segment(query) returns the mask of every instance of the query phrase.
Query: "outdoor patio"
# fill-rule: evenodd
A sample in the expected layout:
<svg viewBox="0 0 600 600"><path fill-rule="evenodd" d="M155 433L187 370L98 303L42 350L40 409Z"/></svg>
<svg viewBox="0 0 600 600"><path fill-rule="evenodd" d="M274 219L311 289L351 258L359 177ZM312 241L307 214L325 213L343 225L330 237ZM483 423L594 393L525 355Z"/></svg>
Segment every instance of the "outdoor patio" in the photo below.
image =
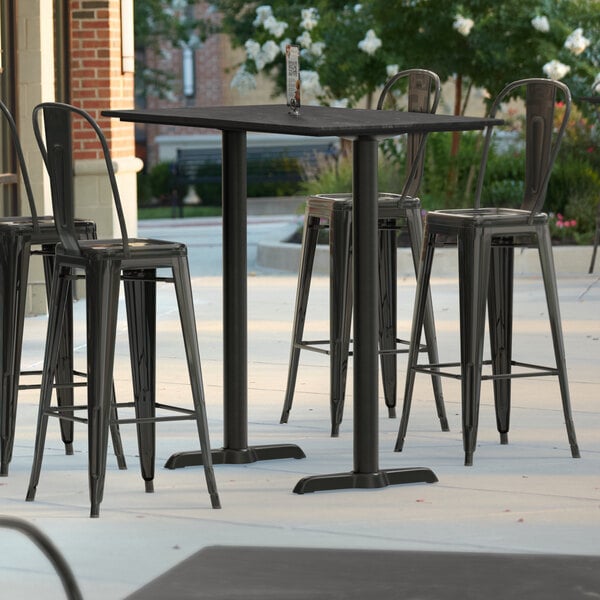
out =
<svg viewBox="0 0 600 600"><path fill-rule="evenodd" d="M345 415L339 439L329 437L328 364L327 357L303 353L294 405L288 425L278 424L285 385L296 280L294 274L262 267L255 262L257 240L280 239L297 225L298 217L255 217L249 228L249 444L296 443L306 452L306 459L214 466L223 509L212 511L201 468L164 470L161 465L174 452L199 448L192 423L167 423L157 426L157 473L154 494L145 494L137 463L135 427L121 426L129 470L119 471L111 454L99 520L88 518L87 439L84 426L75 427L75 456L64 456L56 422L51 421L37 499L32 504L24 502L31 464L38 398L34 391L20 393L15 450L9 476L0 482L0 513L28 520L43 530L66 556L87 600L122 599L205 546L220 545L522 553L582 554L600 556L600 317L600 273L587 275L591 248L581 248L579 270L559 273L559 287L573 410L582 459L571 459L555 377L514 381L512 423L508 446L501 446L496 432L491 382L483 384L478 446L472 467L463 467L459 382L444 380L444 394L451 432L439 431L428 377L417 375L413 409L403 453L392 452L399 420L389 420L380 401L380 467L429 466L439 478L439 483L388 487L384 489L294 495L291 491L300 477L352 469L352 386L348 384ZM176 221L140 224L140 234L188 242L189 246L212 447L222 446L222 338L219 227ZM3 530L0 536L0 581L12 598L61 598L65 596L50 564L30 542L15 532ZM515 291L514 355L518 359L552 362L553 354L540 275L534 271L519 275ZM189 396L173 288L162 284L158 293L158 389L166 395ZM458 357L458 312L456 272L450 269L434 279L432 288L441 359ZM314 277L312 303L307 325L317 338L328 336L328 278ZM26 320L23 353L23 367L31 368L42 363L45 316ZM117 342L116 388L118 399L129 399L131 392L129 359L123 309ZM399 298L409 306L401 313L401 331L408 332L415 281L410 276L399 280ZM83 321L84 302L75 303L77 355L85 364ZM405 360L399 358L399 385L401 398Z"/></svg>

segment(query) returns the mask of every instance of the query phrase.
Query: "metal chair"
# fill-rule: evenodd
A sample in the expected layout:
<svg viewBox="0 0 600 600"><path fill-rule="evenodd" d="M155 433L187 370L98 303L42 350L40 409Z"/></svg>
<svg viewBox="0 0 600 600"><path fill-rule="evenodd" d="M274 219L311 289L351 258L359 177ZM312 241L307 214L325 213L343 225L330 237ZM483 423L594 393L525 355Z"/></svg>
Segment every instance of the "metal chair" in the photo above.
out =
<svg viewBox="0 0 600 600"><path fill-rule="evenodd" d="M287 423L292 405L301 349L328 354L330 358L330 386L331 436L337 436L342 419L349 352L352 309L352 286L351 273L352 255L351 232L352 194L320 194L308 198L306 207L287 384L281 423ZM390 417L395 417L396 395L396 357L398 353L407 352L408 342L397 338L396 314L397 310L396 274L397 268L397 231L403 229L408 233L416 275L418 266L422 237L421 205L417 195L422 177L426 134L414 133L407 136L406 180L401 194L381 193L378 199L379 221L379 284L380 288L379 327L380 359L385 400ZM304 340L303 335L314 260L319 233L324 228L329 228L330 274L330 335L328 340ZM410 69L398 73L388 80L379 98L377 109L384 109L390 101L395 109L396 91L402 83L407 83L407 110L414 112L435 112L440 98L440 80L435 73L421 69ZM425 327L426 346L420 345L420 349L428 351L431 362L437 362L437 347L433 313L429 307L426 312ZM440 380L435 374L432 378L438 416L443 430L448 430Z"/></svg>
<svg viewBox="0 0 600 600"><path fill-rule="evenodd" d="M20 384L20 376L41 375L41 371L21 371L21 359L30 255L41 255L43 259L47 295L49 295L54 261L54 250L59 238L53 216L37 216L31 184L15 122L7 107L0 101L0 110L14 149L18 172L0 175L0 185L17 184L22 181L27 199L30 216L0 217L0 365L1 369L0 396L0 475L7 476L13 450L15 431L18 391L25 389L39 389L40 383ZM59 353L60 358L56 376L58 404L63 407L73 406L73 389L63 385L84 374L73 369L72 338L72 310L66 311ZM93 221L77 219L74 224L76 237L87 239L96 238L96 227ZM61 423L61 434L67 455L73 453L73 422L63 419ZM126 467L117 426L112 429L113 443L120 469Z"/></svg>
<svg viewBox="0 0 600 600"><path fill-rule="evenodd" d="M193 420L196 424L204 461L204 471L213 508L220 506L212 464L200 361L186 246L176 242L129 238L108 145L97 123L84 110L65 104L48 102L38 105L33 112L34 131L50 178L53 205L61 242L57 245L50 303L49 320L34 456L27 500L34 500L39 479L49 415L65 418L65 410L50 407L51 382L56 372L61 329L74 271L83 271L86 284L87 336L87 405L72 408L73 413L87 409L87 418L73 416L72 420L88 424L90 502L92 517L98 517L104 486L109 422L117 419L110 409L120 279L124 279L134 397L134 402L118 403L117 406L135 407L135 417L117 420L121 423L136 423L142 475L147 492L153 492L155 448L155 423L160 421ZM73 129L95 133L104 158L121 231L121 239L78 240L73 225ZM193 409L157 403L155 398L156 284L160 280L174 283L178 303L193 399ZM157 277L157 269L169 269L173 277ZM41 113L44 121L45 142L42 136L40 121ZM157 409L169 413L163 416L157 415Z"/></svg>
<svg viewBox="0 0 600 600"><path fill-rule="evenodd" d="M483 183L493 127L487 129L476 191L474 208L432 211L426 216L423 250L415 301L403 410L395 450L402 450L407 427L416 372L435 373L461 380L463 441L466 465L471 465L476 446L481 380L492 379L494 386L497 425L502 445L508 443L508 437L512 378L520 377L557 375L559 381L564 415L572 457L580 457L572 419L554 263L547 215L541 212L544 202L549 178L569 117L571 102L570 90L562 83L546 79L523 79L507 85L493 103L490 115L495 116L501 103L521 89L526 90L525 153L525 171L524 196L521 209L481 207ZM438 235L457 240L458 250L460 316L460 363L418 364L418 344L428 299L431 269ZM532 244L538 248L552 334L556 366L550 367L512 360L512 320L514 247ZM553 122L557 93L563 97L566 107L563 119L557 131ZM486 300L488 307L491 360L483 360ZM492 375L482 375L482 366L491 364ZM460 367L459 375L450 369Z"/></svg>

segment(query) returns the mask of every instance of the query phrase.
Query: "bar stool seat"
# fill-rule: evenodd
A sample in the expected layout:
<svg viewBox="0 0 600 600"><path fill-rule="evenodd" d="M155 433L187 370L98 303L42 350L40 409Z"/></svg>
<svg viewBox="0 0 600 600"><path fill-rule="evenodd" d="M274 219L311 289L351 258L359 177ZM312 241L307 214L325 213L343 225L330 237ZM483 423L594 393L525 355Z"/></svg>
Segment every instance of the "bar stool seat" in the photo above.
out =
<svg viewBox="0 0 600 600"><path fill-rule="evenodd" d="M342 420L348 359L351 355L352 285L351 275L352 255L351 231L352 195L348 193L317 194L308 198L306 205L287 384L280 423L287 423L292 406L301 349L330 355L330 391L331 435L337 437ZM406 181L401 194L380 193L378 198L379 224L379 283L380 291L379 320L379 348L384 394L389 416L395 417L397 354L408 352L408 342L397 337L397 232L404 229L408 234L416 275L418 268L422 237L421 206L417 194L423 171L423 156L426 136L422 134L410 134L407 138ZM304 340L304 329L314 260L320 230L329 229L330 276L330 291L329 340ZM435 112L439 101L440 89L437 74L421 69L410 69L396 74L386 84L379 98L378 109L383 109L390 98L395 99L397 87L407 83L408 110L414 112ZM433 313L428 309L425 327L426 345L419 344L420 351L427 351L431 361L437 362L437 346ZM438 416L443 431L448 429L440 380L434 374L432 381Z"/></svg>
<svg viewBox="0 0 600 600"><path fill-rule="evenodd" d="M87 370L87 404L73 408L73 412L86 411L87 417L72 416L74 421L88 424L90 517L98 517L104 489L109 423L136 423L142 476L148 493L153 491L155 452L155 423L163 421L191 420L195 422L203 455L204 471L212 506L219 509L220 505L212 463L186 245L176 242L128 237L122 206L107 142L96 122L83 110L62 103L42 103L34 109L34 129L50 178L53 204L61 242L56 247L48 330L33 464L26 500L34 500L40 476L48 420L50 416L65 418L64 410L50 407L51 383L57 368L60 333L73 275L83 271L86 285ZM121 231L120 239L78 240L73 234L73 178L72 119L79 127L94 131L102 150ZM176 292L194 408L156 402L156 285L158 281L173 282ZM135 417L117 419L111 409L112 385L120 280L124 281L134 398L133 402L119 402L116 406L135 408ZM42 135L38 118L43 111L45 142ZM158 276L157 270L169 269L171 276Z"/></svg>

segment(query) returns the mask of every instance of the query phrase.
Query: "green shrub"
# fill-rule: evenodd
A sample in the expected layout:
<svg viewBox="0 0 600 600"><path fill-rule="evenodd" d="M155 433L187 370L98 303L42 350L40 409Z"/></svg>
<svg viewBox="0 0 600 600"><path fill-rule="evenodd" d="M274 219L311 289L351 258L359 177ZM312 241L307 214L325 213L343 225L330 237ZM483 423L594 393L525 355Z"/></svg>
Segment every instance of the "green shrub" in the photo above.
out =
<svg viewBox="0 0 600 600"><path fill-rule="evenodd" d="M153 196L149 177L147 173L141 171L137 173L137 187L138 205L139 207L150 206L152 203Z"/></svg>
<svg viewBox="0 0 600 600"><path fill-rule="evenodd" d="M595 217L600 197L600 152L592 149L597 146L592 126L575 113L577 125L564 140L550 179L545 208L552 215L551 226L555 239L566 239L578 243L590 243L595 229ZM423 208L429 210L472 206L483 144L482 132L463 132L460 136L460 148L457 156L451 157L452 133L436 133L428 135L423 180L420 193ZM524 155L522 140L516 133L513 139L505 138L501 144L490 149L482 194L482 205L519 207L522 203L524 183ZM352 161L346 158L328 162L322 166L317 176L303 183L303 191L307 194L334 192L350 192L352 188ZM382 157L380 161L379 180L380 191L400 191L403 183L405 150L400 142L394 140L382 143ZM576 225L565 227L560 225L561 221L571 223L576 220Z"/></svg>

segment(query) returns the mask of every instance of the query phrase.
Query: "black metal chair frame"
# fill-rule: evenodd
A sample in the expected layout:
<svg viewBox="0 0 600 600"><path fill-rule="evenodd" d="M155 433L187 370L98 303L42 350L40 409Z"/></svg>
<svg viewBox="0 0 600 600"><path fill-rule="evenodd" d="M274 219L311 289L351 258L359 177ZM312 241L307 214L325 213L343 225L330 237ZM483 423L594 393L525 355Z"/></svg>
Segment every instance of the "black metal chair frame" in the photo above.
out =
<svg viewBox="0 0 600 600"><path fill-rule="evenodd" d="M342 420L348 361L350 355L352 308L352 247L351 234L352 194L317 194L308 198L306 207L287 384L281 422L287 423L292 405L301 349L330 355L330 389L331 435L337 437ZM395 417L397 354L408 352L408 341L397 338L397 236L399 230L406 230L409 238L416 276L418 268L422 239L422 224L420 200L417 195L423 173L426 133L414 133L407 136L406 180L401 194L380 193L378 198L379 240L379 284L380 290L379 321L379 348L384 394L389 416ZM304 340L303 336L312 274L319 233L324 228L329 228L330 280L330 335L328 340ZM408 81L408 112L436 112L441 92L439 77L433 72L422 69L407 69L396 74L386 82L378 101L377 110L382 109L400 81ZM438 357L433 313L429 304L425 319L425 331L426 345L420 344L420 351L427 351L432 362L437 362ZM448 430L440 379L434 375L432 381L438 416L443 430Z"/></svg>
<svg viewBox="0 0 600 600"><path fill-rule="evenodd" d="M199 351L186 246L176 242L129 238L107 140L97 124L84 110L66 104L47 102L37 106L33 113L34 130L50 179L53 205L61 243L56 246L48 329L34 457L27 499L34 500L39 480L49 415L88 424L90 503L90 516L97 518L104 488L109 423L136 423L142 476L148 493L153 491L155 452L155 423L162 421L194 420L196 424L204 461L204 471L213 508L220 507L211 457ZM73 181L72 118L81 126L94 131L103 153L121 233L121 239L78 240L73 229L74 185ZM75 405L69 413L50 406L50 384L57 368L60 333L74 273L84 271L86 286L87 359L88 369L87 405ZM156 360L156 285L160 280L174 283L179 310L193 399L193 409L156 402L155 364ZM117 403L117 407L135 407L135 417L119 418L110 408L120 280L124 283L134 395L134 402ZM172 277L157 277L158 269L171 269ZM40 118L43 112L45 142L41 133ZM166 416L157 415L157 409L168 412ZM74 415L87 410L87 418Z"/></svg>
<svg viewBox="0 0 600 600"><path fill-rule="evenodd" d="M70 600L83 600L83 596L78 585L72 570L66 560L49 537L36 527L30 523L21 519L8 516L0 515L0 527L17 531L21 533L31 540L48 559L51 563L61 581L66 597Z"/></svg>
<svg viewBox="0 0 600 600"><path fill-rule="evenodd" d="M0 475L7 476L14 446L18 390L40 389L40 383L20 383L20 376L41 376L42 372L37 370L21 370L21 359L30 259L31 255L41 255L43 260L47 297L49 297L53 270L55 245L60 241L53 216L38 216L28 172L15 121L7 107L0 101L0 111L8 128L17 161L18 171L14 179L6 179L7 183L18 183L20 174L28 204L30 216L17 216L0 218L0 332L0 365L1 369L0 400ZM65 315L63 334L59 353L60 357L56 378L58 404L63 407L73 406L73 385L87 385L80 378L86 374L74 369L72 347L73 330L71 309ZM85 239L96 238L96 227L93 221L77 219L75 223L76 236ZM73 422L61 419L61 434L66 454L73 454ZM111 429L114 448L120 469L126 467L117 426ZM74 377L79 383L73 384Z"/></svg>
<svg viewBox="0 0 600 600"><path fill-rule="evenodd" d="M563 409L572 457L580 457L572 419L555 270L547 214L541 213L551 172L570 114L571 96L568 87L560 82L535 78L515 81L504 88L493 103L490 116L495 116L501 103L521 88L526 88L526 168L524 198L521 209L481 207L481 195L493 128L487 129L476 191L474 208L432 211L426 216L423 249L416 294L411 339L419 340L430 286L430 277L435 249L439 236L458 240L460 320L460 362L418 364L418 346L413 341L409 353L403 410L395 450L402 450L406 434L416 372L433 373L461 380L463 442L466 465L471 465L476 447L481 380L493 379L497 426L502 444L508 443L512 378L555 375L559 378ZM548 308L556 365L551 367L516 361L512 359L512 334L514 247L537 245ZM557 92L564 97L566 108L562 123L554 135L554 110ZM491 360L483 360L486 302L488 307ZM492 375L482 375L483 365L491 365ZM459 373L452 371L459 366Z"/></svg>

